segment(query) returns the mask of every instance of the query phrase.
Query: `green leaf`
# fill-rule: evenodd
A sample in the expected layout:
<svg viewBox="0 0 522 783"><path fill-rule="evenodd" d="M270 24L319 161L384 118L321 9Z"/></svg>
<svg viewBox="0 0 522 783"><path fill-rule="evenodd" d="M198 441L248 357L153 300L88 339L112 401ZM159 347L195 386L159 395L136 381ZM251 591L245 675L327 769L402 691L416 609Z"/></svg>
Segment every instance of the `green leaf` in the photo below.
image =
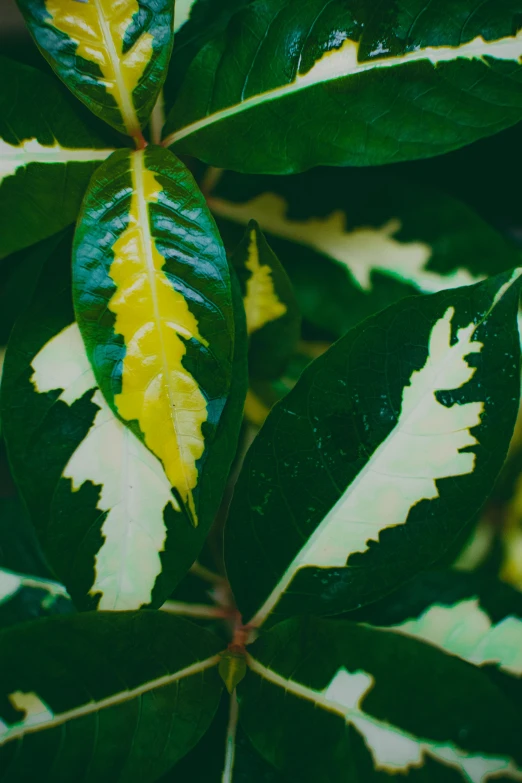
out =
<svg viewBox="0 0 522 783"><path fill-rule="evenodd" d="M0 498L0 568L33 575L46 580L54 578L40 548L35 532L25 508L19 498L15 496ZM2 452L4 451L2 443Z"/></svg>
<svg viewBox="0 0 522 783"><path fill-rule="evenodd" d="M247 331L250 337L249 360L250 377L265 379L278 379L286 369L300 336L300 314L290 282L284 269L271 249L255 221L251 221L242 240L231 259L240 281L246 315Z"/></svg>
<svg viewBox="0 0 522 783"><path fill-rule="evenodd" d="M74 612L74 607L64 587L60 583L10 571L0 567L0 629L12 625L41 617L50 616L57 614L68 614Z"/></svg>
<svg viewBox="0 0 522 783"><path fill-rule="evenodd" d="M211 191L209 205L217 219L227 247L234 248L242 236L243 227L253 218L258 222L289 276L304 320L339 337L357 323L401 298L416 292L428 293L477 282L485 277L515 267L519 262L518 252L504 237L464 204L426 185L422 186L381 170L320 169L293 177L255 177L226 172Z"/></svg>
<svg viewBox="0 0 522 783"><path fill-rule="evenodd" d="M143 152L118 151L102 166L93 179L85 199L76 234L73 263L75 304L78 322L99 386L112 409L125 421L163 463L175 496L174 505L178 514L184 514L193 525L208 527L216 510L213 503L211 514L204 496L205 468L231 385L235 329L229 268L220 237L202 196L187 169L169 152L158 147L149 147Z"/></svg>
<svg viewBox="0 0 522 783"><path fill-rule="evenodd" d="M299 780L321 783L343 783L348 780L371 782L403 774L411 781L484 783L492 779L521 780L522 758L519 739L522 726L520 714L503 692L479 669L418 640L348 622L294 618L275 627L252 646L248 658L251 670L239 688L242 725L258 751L279 769L297 774Z"/></svg>
<svg viewBox="0 0 522 783"><path fill-rule="evenodd" d="M66 0L18 0L18 4L39 47L55 72L80 100L84 102L93 112L118 130L132 136L141 136L141 129L147 123L164 80L173 42L173 15L174 3L170 0L124 0L116 5L110 0L81 0L73 5Z"/></svg>
<svg viewBox="0 0 522 783"><path fill-rule="evenodd" d="M64 241L45 269L31 307L17 323L9 344L1 401L6 439L13 475L29 509L43 547L52 566L80 608L135 609L148 603L160 607L198 555L206 534L205 527L192 528L184 516L174 511L175 500L161 463L112 412L97 387L72 310L70 279L70 242ZM246 340L243 327L238 319L234 381L213 445L213 456L207 463L205 477L208 509L218 507L237 439L245 391Z"/></svg>
<svg viewBox="0 0 522 783"><path fill-rule="evenodd" d="M183 620L155 612L127 613L96 613L50 618L0 631L0 762L5 780L30 780L37 774L41 781L73 780L81 768L86 783L120 781L127 783L152 783L195 745L210 724L218 705L222 688L217 669L220 641L207 632Z"/></svg>
<svg viewBox="0 0 522 783"><path fill-rule="evenodd" d="M293 173L318 165L374 165L441 154L511 126L521 119L522 31L519 5L513 0L486 0L478 8L475 0L459 0L450 7L440 2L426 9L423 0L399 0L384 13L376 13L372 0L262 0L239 10L194 56L165 126L166 141L178 154L191 154L213 165L251 173Z"/></svg>
<svg viewBox="0 0 522 783"><path fill-rule="evenodd" d="M0 258L58 232L76 219L87 183L97 165L112 152L112 146L85 123L85 114L53 78L33 68L4 58L0 58Z"/></svg>
<svg viewBox="0 0 522 783"><path fill-rule="evenodd" d="M274 408L247 455L231 507L225 542L227 569L244 621L259 625L274 610L274 618L307 612L332 615L376 600L440 558L485 501L506 456L517 413L520 391L520 349L516 318L522 269L477 284L428 296L407 298L361 323L306 369L294 389Z"/></svg>

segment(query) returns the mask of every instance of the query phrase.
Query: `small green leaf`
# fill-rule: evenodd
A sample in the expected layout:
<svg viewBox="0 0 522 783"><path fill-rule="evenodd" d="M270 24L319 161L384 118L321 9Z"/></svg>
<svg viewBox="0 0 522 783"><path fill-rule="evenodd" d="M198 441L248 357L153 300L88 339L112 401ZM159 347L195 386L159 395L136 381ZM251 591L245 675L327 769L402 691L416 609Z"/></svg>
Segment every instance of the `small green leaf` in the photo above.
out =
<svg viewBox="0 0 522 783"><path fill-rule="evenodd" d="M219 665L219 672L229 694L232 694L235 689L244 677L246 673L246 666L245 655L242 653L238 653L228 650L222 656Z"/></svg>
<svg viewBox="0 0 522 783"><path fill-rule="evenodd" d="M477 9L475 0L460 0L452 11L442 2L429 6L398 0L383 13L376 13L373 0L267 0L248 4L216 22L210 41L202 33L181 61L181 85L166 123L165 140L179 154L190 154L216 166L249 173L289 174L320 165L377 165L445 153L521 121L522 31L518 7L509 0L485 0ZM191 26L193 40L198 38L197 23Z"/></svg>
<svg viewBox="0 0 522 783"><path fill-rule="evenodd" d="M133 136L140 136L142 127L147 123L166 74L173 41L173 3L168 0L124 0L116 4L110 0L81 0L72 5L70 0L18 0L19 6L40 49L56 73L76 95L96 114L118 130Z"/></svg>
<svg viewBox="0 0 522 783"><path fill-rule="evenodd" d="M250 647L249 671L238 689L243 728L258 751L283 772L287 770L302 780L341 783L349 779L372 782L403 775L432 783L445 780L479 783L496 780L521 780L522 756L519 739L522 728L520 713L503 691L482 670L436 648L403 635L342 621L296 618L277 625Z"/></svg>
<svg viewBox="0 0 522 783"><path fill-rule="evenodd" d="M352 609L377 599L440 558L485 501L505 458L517 414L520 392L520 350L517 319L521 269L478 284L424 297L411 297L362 322L306 369L294 389L274 408L248 453L234 495L225 538L227 571L245 623L261 624L271 613L278 617L304 613L332 614Z"/></svg>
<svg viewBox="0 0 522 783"><path fill-rule="evenodd" d="M116 779L130 783L153 783L195 745L210 724L219 703L222 687L217 668L221 643L215 636L185 621L159 612L125 613L91 613L51 618L6 629L0 633L0 765L5 779L26 780L37 774L42 783L73 779L82 768L86 783L110 783Z"/></svg>
<svg viewBox="0 0 522 783"><path fill-rule="evenodd" d="M74 106L67 93L53 78L34 68L0 57L0 258L50 236L73 222L77 216L85 189L96 166L111 154L114 144L104 139L85 122L85 110L80 106Z"/></svg>

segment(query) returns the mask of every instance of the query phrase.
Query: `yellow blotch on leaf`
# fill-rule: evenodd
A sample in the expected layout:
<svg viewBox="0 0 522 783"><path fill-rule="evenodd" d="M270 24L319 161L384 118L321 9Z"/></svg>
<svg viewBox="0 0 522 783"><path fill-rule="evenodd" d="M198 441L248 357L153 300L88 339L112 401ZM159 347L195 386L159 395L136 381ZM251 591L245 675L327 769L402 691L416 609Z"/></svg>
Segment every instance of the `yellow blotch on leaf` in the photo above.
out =
<svg viewBox="0 0 522 783"><path fill-rule="evenodd" d="M152 57L152 48L153 36L147 32L141 35L127 52L123 53L123 42L134 17L139 11L138 0L89 0L85 2L71 2L71 0L47 0L46 9L52 17L51 23L57 29L69 36L77 45L77 55L99 66L102 76L100 82L114 98L122 115L124 123L130 136L136 134L140 128L133 101L132 94Z"/></svg>
<svg viewBox="0 0 522 783"><path fill-rule="evenodd" d="M244 304L246 313L247 329L249 335L260 329L267 323L283 316L287 310L286 305L280 301L276 294L270 266L261 264L260 259L256 230L252 228L247 260L245 266L251 273L251 277L248 279Z"/></svg>
<svg viewBox="0 0 522 783"><path fill-rule="evenodd" d="M116 314L115 331L123 336L126 347L122 376L122 392L115 396L115 403L121 416L128 421L137 420L148 447L163 463L168 479L177 492L196 526L197 516L192 492L198 483L197 460L201 458L205 448L202 426L207 419L207 404L197 382L181 363L186 352L186 340L193 339L206 346L206 342L199 334L197 321L182 294L175 290L163 270L165 260L156 248L150 230L148 206L157 201L161 188L153 174L144 167L144 152L131 153L131 171L133 187L128 226L113 246L114 259L109 273L117 287L108 307Z"/></svg>

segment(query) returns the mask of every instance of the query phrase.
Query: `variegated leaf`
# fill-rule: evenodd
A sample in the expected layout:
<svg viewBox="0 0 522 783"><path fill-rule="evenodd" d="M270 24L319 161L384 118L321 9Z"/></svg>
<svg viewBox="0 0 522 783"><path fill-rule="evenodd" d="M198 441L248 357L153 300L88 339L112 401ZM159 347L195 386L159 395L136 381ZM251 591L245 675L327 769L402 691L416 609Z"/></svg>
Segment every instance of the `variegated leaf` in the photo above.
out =
<svg viewBox="0 0 522 783"><path fill-rule="evenodd" d="M141 137L141 128L147 123L165 76L173 41L173 15L174 3L169 0L63 0L17 0L31 32L42 52L56 73L79 98L96 114L118 130L134 137Z"/></svg>
<svg viewBox="0 0 522 783"><path fill-rule="evenodd" d="M348 779L372 782L406 775L411 781L485 783L496 779L522 781L522 758L519 739L522 726L520 714L504 693L480 669L412 638L347 622L297 618L280 624L253 644L248 657L250 672L239 687L242 724L252 742L267 760L284 772L298 773L298 780L343 783Z"/></svg>
<svg viewBox="0 0 522 783"><path fill-rule="evenodd" d="M0 258L52 235L65 227L76 219L84 192L90 177L96 166L112 152L114 141L105 139L85 122L85 111L79 106L74 106L67 93L53 78L33 68L1 57L0 62Z"/></svg>
<svg viewBox="0 0 522 783"><path fill-rule="evenodd" d="M250 221L244 237L232 257L232 263L238 275L242 290L246 317L247 331L250 338L249 357L249 368L251 377L265 379L279 378L285 370L294 351L300 335L300 314L290 282L278 259L269 246L255 221Z"/></svg>
<svg viewBox="0 0 522 783"><path fill-rule="evenodd" d="M153 783L195 745L210 724L218 706L222 687L217 670L221 642L210 633L186 621L157 612L127 613L86 613L68 617L54 617L0 631L0 765L3 780L31 780L36 772L43 783L75 779L80 769L86 783L110 783L116 779L130 783Z"/></svg>
<svg viewBox="0 0 522 783"><path fill-rule="evenodd" d="M374 165L440 154L510 126L521 120L522 34L519 5L511 0L459 0L449 13L445 3L431 4L427 10L421 1L398 0L383 13L377 13L371 0L264 0L243 5L222 24L218 24L209 41L202 36L200 44L181 65L181 85L166 125L166 143L179 153L194 155L213 165L250 173L292 173L320 165Z"/></svg>
<svg viewBox="0 0 522 783"><path fill-rule="evenodd" d="M231 387L235 324L230 273L220 237L199 191L185 167L168 151L153 147L138 152L118 151L107 161L94 178L85 199L75 238L74 261L74 294L77 319L98 384L110 407L124 420L162 462L174 496L175 510L196 528L201 522L206 529L211 523L220 491L207 468L217 431ZM229 442L230 460L236 447L233 437Z"/></svg>
<svg viewBox="0 0 522 783"><path fill-rule="evenodd" d="M47 557L79 607L111 610L136 609L144 605L160 606L194 561L204 541L205 527L194 529L180 513L163 466L134 433L117 418L98 389L72 310L69 274L70 240L46 266L31 307L17 324L9 345L2 401L6 438L14 477L28 505ZM242 381L246 359L243 351L238 354L235 383L229 403L232 412L222 417L222 429L216 439L207 482L208 505L217 506L234 449L244 396Z"/></svg>
<svg viewBox="0 0 522 783"><path fill-rule="evenodd" d="M245 621L260 625L273 611L276 618L306 611L331 615L374 601L441 557L484 502L503 463L515 423L520 392L520 350L516 318L522 269L473 286L406 300L361 323L306 369L296 386L271 413L248 454L237 485L226 532L227 571Z"/></svg>
<svg viewBox="0 0 522 783"><path fill-rule="evenodd" d="M0 567L0 629L18 623L56 614L68 614L74 612L74 607L64 586L57 582L11 571ZM16 531L12 531L12 535L16 535Z"/></svg>
<svg viewBox="0 0 522 783"><path fill-rule="evenodd" d="M229 172L219 177L211 192L208 203L218 221L226 245L232 249L241 241L243 227L252 219L257 220L290 277L304 320L338 337L361 320L403 297L416 292L431 293L477 282L488 276L511 268L519 263L517 251L509 242L464 204L427 186L402 181L390 172L350 169L321 169L290 178L272 177L248 177Z"/></svg>

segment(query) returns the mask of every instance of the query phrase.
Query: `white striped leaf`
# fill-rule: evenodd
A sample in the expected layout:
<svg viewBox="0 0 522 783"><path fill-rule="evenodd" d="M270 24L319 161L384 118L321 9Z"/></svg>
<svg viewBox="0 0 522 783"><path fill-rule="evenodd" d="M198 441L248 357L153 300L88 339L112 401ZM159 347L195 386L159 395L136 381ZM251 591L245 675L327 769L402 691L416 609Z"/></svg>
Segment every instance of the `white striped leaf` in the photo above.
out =
<svg viewBox="0 0 522 783"><path fill-rule="evenodd" d="M380 597L441 557L485 501L506 455L518 408L520 353L516 318L521 269L478 284L425 297L409 298L362 322L306 369L294 389L274 408L247 456L235 492L226 535L227 570L245 621L259 626L270 614L286 616L307 611L330 614L353 609Z"/></svg>
<svg viewBox="0 0 522 783"><path fill-rule="evenodd" d="M372 782L407 774L409 779L431 782L446 780L479 783L496 780L522 780L522 759L519 740L522 725L519 711L483 671L437 649L407 637L351 623L314 619L293 619L277 626L253 645L248 656L250 672L239 687L242 724L256 748L279 769L296 774L300 780L342 783L348 779Z"/></svg>
<svg viewBox="0 0 522 783"><path fill-rule="evenodd" d="M113 144L85 122L85 110L80 106L74 107L65 90L51 77L33 68L4 58L0 58L0 258L52 235L65 227L76 219L85 189L96 166L112 152Z"/></svg>
<svg viewBox="0 0 522 783"><path fill-rule="evenodd" d="M512 125L521 119L522 36L519 8L512 0L486 0L478 8L475 0L460 0L450 9L442 2L425 9L420 1L398 0L386 13L376 14L372 0L265 0L249 3L217 28L209 41L202 38L199 50L189 52L181 68L183 79L166 125L166 142L178 152L192 154L216 166L254 173L291 173L319 165L373 165L440 154Z"/></svg>
<svg viewBox="0 0 522 783"><path fill-rule="evenodd" d="M49 783L74 779L80 769L86 783L109 783L116 779L130 783L152 783L166 771L198 741L210 723L218 705L222 687L217 670L221 642L211 634L181 619L154 612L127 613L86 613L64 618L51 618L6 629L0 632L0 766L4 780L27 780L37 769L39 779Z"/></svg>

